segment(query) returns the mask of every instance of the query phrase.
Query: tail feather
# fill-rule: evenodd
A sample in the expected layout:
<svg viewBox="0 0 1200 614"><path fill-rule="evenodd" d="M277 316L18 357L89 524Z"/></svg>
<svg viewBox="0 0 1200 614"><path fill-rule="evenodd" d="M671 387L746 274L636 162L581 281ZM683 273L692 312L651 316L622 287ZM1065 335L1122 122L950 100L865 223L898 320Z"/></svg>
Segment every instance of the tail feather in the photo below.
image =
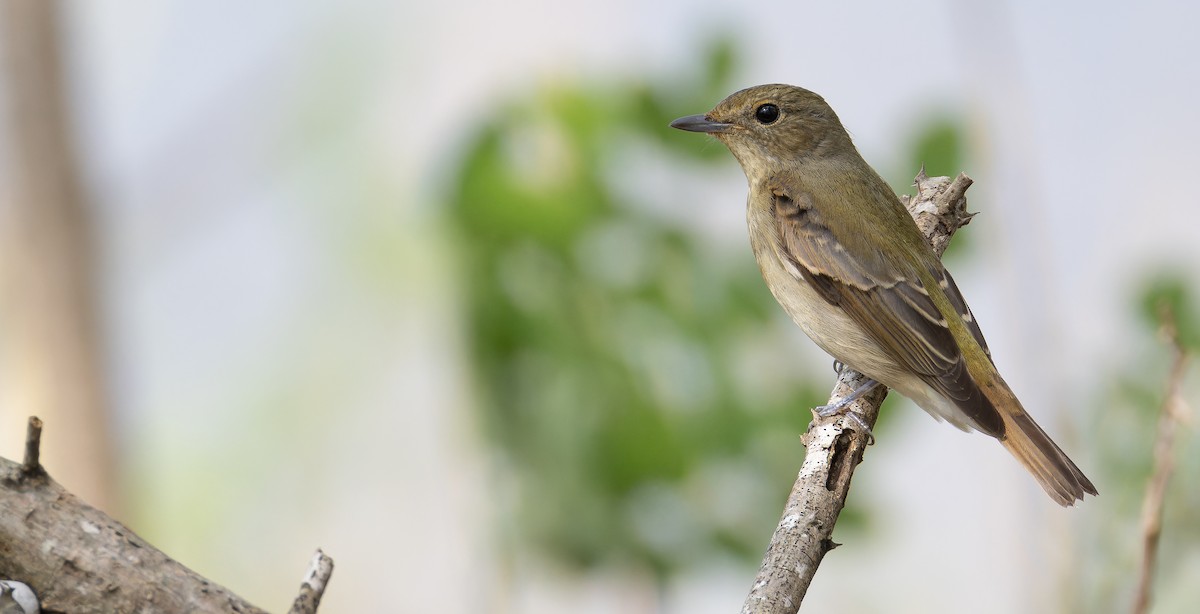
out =
<svg viewBox="0 0 1200 614"><path fill-rule="evenodd" d="M997 385L982 387L986 395L1002 416L1005 428L999 439L1002 444L1033 476L1050 496L1062 506L1072 506L1086 494L1097 495L1097 490L1086 476L1025 411L1015 396L1001 380Z"/></svg>

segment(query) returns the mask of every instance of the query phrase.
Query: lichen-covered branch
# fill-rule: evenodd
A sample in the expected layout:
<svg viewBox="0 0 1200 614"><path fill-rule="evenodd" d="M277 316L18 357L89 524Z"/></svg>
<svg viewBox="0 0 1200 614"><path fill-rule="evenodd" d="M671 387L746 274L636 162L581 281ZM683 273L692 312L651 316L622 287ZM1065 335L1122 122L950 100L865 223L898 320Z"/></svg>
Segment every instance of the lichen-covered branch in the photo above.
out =
<svg viewBox="0 0 1200 614"><path fill-rule="evenodd" d="M771 539L752 588L742 608L742 614L790 614L796 612L825 554L836 546L831 537L837 519L845 504L854 470L861 461L872 436L853 417L833 416L828 418L816 417L804 439L806 456L788 499L780 522ZM919 228L940 257L955 231L970 221L972 214L966 212L965 192L973 181L963 173L952 180L947 177L928 178L922 169L916 180L917 195L908 199L907 205ZM849 408L864 424L873 427L888 390L880 386L851 404ZM842 369L829 400L830 405L840 401L866 381L866 377L849 369Z"/></svg>
<svg viewBox="0 0 1200 614"><path fill-rule="evenodd" d="M300 593L294 601L288 614L315 614L325 591L333 571L333 560L327 555L318 549L313 558L302 582Z"/></svg>

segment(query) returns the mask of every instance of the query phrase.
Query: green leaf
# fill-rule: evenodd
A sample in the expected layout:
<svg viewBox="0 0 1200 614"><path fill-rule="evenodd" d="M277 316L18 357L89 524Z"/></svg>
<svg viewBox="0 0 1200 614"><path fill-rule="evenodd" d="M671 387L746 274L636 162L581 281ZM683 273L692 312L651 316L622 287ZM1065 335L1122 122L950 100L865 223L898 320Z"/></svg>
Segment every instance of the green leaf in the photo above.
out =
<svg viewBox="0 0 1200 614"><path fill-rule="evenodd" d="M1191 351L1200 350L1200 314L1189 286L1181 273L1166 272L1158 275L1149 280L1141 291L1138 306L1138 313L1145 324L1156 331L1164 325L1164 318L1170 317L1176 326L1180 343Z"/></svg>

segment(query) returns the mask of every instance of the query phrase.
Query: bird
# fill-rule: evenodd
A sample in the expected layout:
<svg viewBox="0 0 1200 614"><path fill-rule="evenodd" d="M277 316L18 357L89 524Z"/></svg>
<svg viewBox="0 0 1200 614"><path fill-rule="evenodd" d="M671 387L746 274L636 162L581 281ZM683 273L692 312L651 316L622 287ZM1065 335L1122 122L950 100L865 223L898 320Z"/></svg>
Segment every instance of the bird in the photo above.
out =
<svg viewBox="0 0 1200 614"><path fill-rule="evenodd" d="M747 220L752 251L771 294L803 332L834 359L873 380L854 393L879 383L904 395L934 417L966 431L975 430L997 439L1057 503L1068 507L1097 492L1095 486L1027 412L997 370L979 326L949 272L926 241L902 202L858 151L836 113L822 97L806 88L770 83L734 92L705 114L685 116L670 123L672 128L711 135L724 144L742 167L748 183Z"/></svg>

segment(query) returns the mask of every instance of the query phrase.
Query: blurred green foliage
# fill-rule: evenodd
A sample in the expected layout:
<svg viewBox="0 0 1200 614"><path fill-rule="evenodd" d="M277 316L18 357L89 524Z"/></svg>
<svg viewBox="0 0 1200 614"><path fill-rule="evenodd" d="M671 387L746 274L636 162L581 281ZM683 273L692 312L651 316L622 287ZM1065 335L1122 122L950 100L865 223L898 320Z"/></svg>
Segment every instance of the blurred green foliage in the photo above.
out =
<svg viewBox="0 0 1200 614"><path fill-rule="evenodd" d="M1156 330L1161 327L1165 309L1169 312L1177 331L1179 340L1183 346L1193 353L1200 349L1200 313L1182 272L1163 272L1150 280L1141 294L1139 305L1139 312L1144 323Z"/></svg>
<svg viewBox="0 0 1200 614"><path fill-rule="evenodd" d="M617 561L639 563L662 575L712 555L734 555L752 563L760 558L804 453L798 438L810 420L809 407L824 401L833 373L803 373L788 363L796 351L794 330L768 293L745 243L724 247L703 236L680 215L664 215L653 190L640 190L626 171L630 159L655 160L655 176L694 177L717 168L736 169L725 147L666 127L678 115L706 111L734 89L729 80L737 63L733 44L720 40L709 49L703 73L688 80L614 83L598 86L555 83L491 109L468 144L450 179L449 216L463 253L467 332L484 423L506 477L516 482L507 521L512 538L560 561L585 566ZM838 528L854 530L866 516L849 508Z"/></svg>
<svg viewBox="0 0 1200 614"><path fill-rule="evenodd" d="M964 157L964 130L958 118L948 114L940 114L930 119L919 129L912 145L906 169L924 168L928 176L955 176L961 171Z"/></svg>
<svg viewBox="0 0 1200 614"><path fill-rule="evenodd" d="M734 89L729 82L738 61L732 44L722 40L709 49L703 73L689 80L611 83L599 86L554 83L489 109L451 174L448 214L462 251L467 331L483 422L502 468L497 479L513 482L513 501L500 501L512 543L577 566L634 562L663 575L707 557L722 554L758 561L804 452L797 439L810 418L806 408L823 401L833 375L801 372L787 363L796 338L763 284L746 248L716 245L679 216L664 215L653 190L640 190L624 172L626 158L660 160L664 176L680 168L697 175L733 164L724 148L665 127L674 117L707 109ZM1137 526L1168 359L1159 346L1138 353L1106 393L1087 436L1098 451L1103 510L1090 528L1076 575L1079 611L1105 611L1129 589L1139 536ZM1185 559L1200 535L1200 490L1180 486L1200 473L1200 453L1186 446L1168 502L1162 570L1188 570ZM908 149L911 170L923 164L931 176L957 174L965 161L965 130L953 114L923 122ZM1200 313L1181 276L1163 276L1150 283L1141 298L1140 314L1157 330L1162 303L1171 304L1185 345L1200 349ZM864 526L870 517L853 506L844 512L839 530ZM946 256L963 253L962 232ZM886 431L891 412L885 410L876 431ZM1180 576L1159 581L1172 587L1183 586Z"/></svg>
<svg viewBox="0 0 1200 614"><path fill-rule="evenodd" d="M700 237L681 220L653 213L652 203L635 201L617 175L621 157L633 147L651 147L662 157L704 168L715 160L729 165L726 151L666 127L681 109L706 109L726 94L735 56L731 44L721 42L712 49L699 84L615 84L595 88L556 83L503 106L484 121L453 176L450 215L464 253L469 339L487 431L515 479L518 494L510 519L518 537L559 560L585 566L613 560L636 561L661 573L719 552L758 558L803 454L798 439L821 395L785 369L764 385L740 363L780 349L777 311L748 253L729 254Z"/></svg>
<svg viewBox="0 0 1200 614"><path fill-rule="evenodd" d="M1165 316L1176 324L1180 342L1193 358L1184 376L1184 398L1194 398L1195 360L1200 313L1183 274L1163 273L1151 276L1138 295L1134 311L1148 331L1139 344L1131 344L1103 396L1089 413L1094 418L1086 437L1099 455L1099 510L1083 531L1088 536L1083 545L1089 555L1079 557L1078 591L1083 601L1070 608L1075 611L1113 611L1112 604L1130 605L1141 557L1143 507L1147 485L1154 467L1154 448L1174 353L1163 333ZM1200 572L1200 560L1196 556L1200 535L1200 491L1193 486L1200 475L1200 447L1195 444L1194 429L1185 422L1175 431L1174 470L1166 495L1155 588L1154 612L1192 612L1200 595L1200 585L1195 584L1195 574Z"/></svg>
<svg viewBox="0 0 1200 614"><path fill-rule="evenodd" d="M905 164L899 171L899 179L892 182L892 187L902 194L913 194L913 169L923 169L929 177L944 176L954 177L965 171L967 158L966 131L963 121L957 114L950 112L934 113L919 122L909 144ZM978 226L969 225L959 229L943 256L946 261L955 260L970 251L972 230Z"/></svg>

